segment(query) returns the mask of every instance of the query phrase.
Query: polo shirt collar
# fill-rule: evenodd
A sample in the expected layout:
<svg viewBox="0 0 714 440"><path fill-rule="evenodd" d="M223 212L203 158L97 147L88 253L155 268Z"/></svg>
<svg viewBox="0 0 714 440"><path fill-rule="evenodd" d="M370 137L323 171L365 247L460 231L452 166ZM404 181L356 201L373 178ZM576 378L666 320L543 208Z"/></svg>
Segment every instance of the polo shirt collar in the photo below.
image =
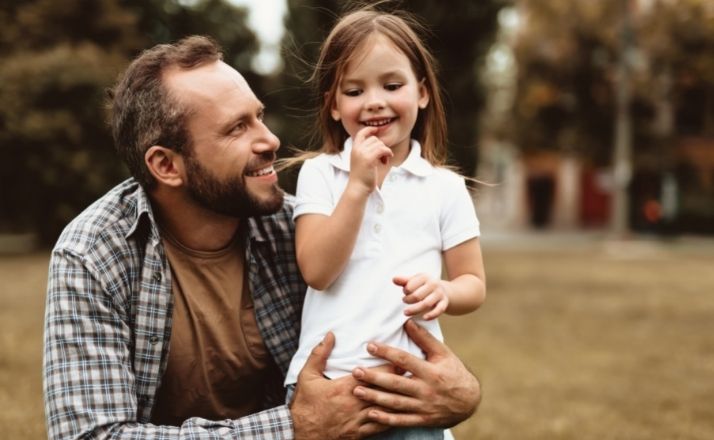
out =
<svg viewBox="0 0 714 440"><path fill-rule="evenodd" d="M405 160L397 169L402 169L420 177L425 177L429 175L434 171L434 167L425 159L421 155L421 144L412 138L408 156ZM335 167L346 172L350 172L350 161L351 151L353 143L352 138L348 138L345 142L342 151L338 154L328 155L328 161Z"/></svg>

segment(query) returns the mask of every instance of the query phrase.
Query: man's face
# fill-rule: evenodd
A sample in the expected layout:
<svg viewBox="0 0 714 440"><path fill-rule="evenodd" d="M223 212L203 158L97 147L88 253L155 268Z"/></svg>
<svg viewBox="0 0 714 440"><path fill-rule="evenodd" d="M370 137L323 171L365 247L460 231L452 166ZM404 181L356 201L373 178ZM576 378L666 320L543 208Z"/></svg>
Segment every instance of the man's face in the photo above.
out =
<svg viewBox="0 0 714 440"><path fill-rule="evenodd" d="M169 89L176 99L187 107L189 114L186 121L191 144L184 155L186 175L185 186L188 195L197 203L208 210L234 217L246 217L273 213L282 207L283 193L277 184L277 175L273 167L276 151L279 147L279 140L263 123L263 105L256 97L242 76L236 70L219 61L189 70L174 69L167 72L164 77Z"/></svg>

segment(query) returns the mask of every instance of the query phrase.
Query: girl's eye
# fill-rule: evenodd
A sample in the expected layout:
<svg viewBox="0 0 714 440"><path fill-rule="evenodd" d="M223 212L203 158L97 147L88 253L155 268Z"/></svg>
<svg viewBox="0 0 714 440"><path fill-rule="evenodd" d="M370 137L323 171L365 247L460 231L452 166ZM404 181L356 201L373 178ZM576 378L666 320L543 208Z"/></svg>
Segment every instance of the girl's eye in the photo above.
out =
<svg viewBox="0 0 714 440"><path fill-rule="evenodd" d="M348 89L343 92L346 96L355 97L360 95L361 94L361 90L357 89Z"/></svg>
<svg viewBox="0 0 714 440"><path fill-rule="evenodd" d="M402 84L398 83L389 83L384 86L386 90L391 91L395 91L402 87Z"/></svg>

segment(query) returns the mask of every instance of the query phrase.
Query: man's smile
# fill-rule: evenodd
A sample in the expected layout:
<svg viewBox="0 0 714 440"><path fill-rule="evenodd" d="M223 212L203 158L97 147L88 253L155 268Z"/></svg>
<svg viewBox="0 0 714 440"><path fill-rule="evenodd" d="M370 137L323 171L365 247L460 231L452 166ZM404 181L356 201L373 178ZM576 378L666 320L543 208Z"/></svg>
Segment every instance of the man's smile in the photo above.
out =
<svg viewBox="0 0 714 440"><path fill-rule="evenodd" d="M264 168L254 171L244 173L249 177L258 177L265 176L276 173L272 164Z"/></svg>

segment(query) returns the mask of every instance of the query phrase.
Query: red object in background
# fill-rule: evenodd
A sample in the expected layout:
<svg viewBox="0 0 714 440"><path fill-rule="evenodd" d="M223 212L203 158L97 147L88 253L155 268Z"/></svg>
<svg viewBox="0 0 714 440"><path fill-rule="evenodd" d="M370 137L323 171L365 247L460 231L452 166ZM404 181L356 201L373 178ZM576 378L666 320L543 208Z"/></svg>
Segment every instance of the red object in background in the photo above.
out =
<svg viewBox="0 0 714 440"><path fill-rule="evenodd" d="M657 200L651 199L644 203L643 208L643 213L645 220L651 224L658 223L661 219L662 215L662 211L661 204Z"/></svg>
<svg viewBox="0 0 714 440"><path fill-rule="evenodd" d="M580 218L581 224L586 227L599 227L608 225L610 217L611 191L608 176L605 172L592 169L584 169L581 175L581 185Z"/></svg>

